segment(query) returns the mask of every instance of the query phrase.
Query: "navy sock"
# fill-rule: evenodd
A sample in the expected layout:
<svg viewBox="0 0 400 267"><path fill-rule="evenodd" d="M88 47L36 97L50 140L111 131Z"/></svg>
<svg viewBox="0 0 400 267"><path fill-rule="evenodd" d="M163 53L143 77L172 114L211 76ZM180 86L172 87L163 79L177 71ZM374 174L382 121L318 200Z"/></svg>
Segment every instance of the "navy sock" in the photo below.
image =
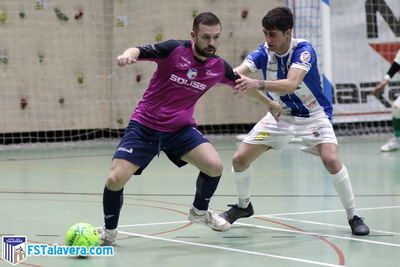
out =
<svg viewBox="0 0 400 267"><path fill-rule="evenodd" d="M118 191L112 191L110 190L105 186L103 194L103 207L105 226L106 229L113 229L117 228L121 208L123 204L123 189L122 189Z"/></svg>
<svg viewBox="0 0 400 267"><path fill-rule="evenodd" d="M193 204L194 207L200 210L207 210L210 200L217 188L221 176L215 177L211 177L201 172L200 172L197 179L196 186L196 193L195 198Z"/></svg>

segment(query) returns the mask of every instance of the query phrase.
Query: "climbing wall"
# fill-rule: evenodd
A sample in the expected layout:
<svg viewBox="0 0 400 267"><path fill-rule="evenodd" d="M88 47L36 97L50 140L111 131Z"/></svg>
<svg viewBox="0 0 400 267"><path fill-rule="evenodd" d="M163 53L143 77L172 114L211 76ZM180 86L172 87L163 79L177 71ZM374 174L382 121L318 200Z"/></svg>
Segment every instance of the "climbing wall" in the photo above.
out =
<svg viewBox="0 0 400 267"><path fill-rule="evenodd" d="M286 1L198 0L179 0L174 1L160 0L135 1L131 0L68 0L0 0L0 133L106 128L117 129L125 127L134 108L143 94L155 68L155 63L144 62L125 68L119 68L116 64L116 57L128 47L152 43L169 39L189 39L193 18L198 13L204 11L212 11L220 17L223 29L220 46L217 54L223 57L233 66L239 65L245 54L258 46L263 39L261 28L261 19L270 8L277 5L284 5ZM198 104L195 117L200 125L209 125L256 122L265 112L264 108L249 99L234 97L229 87L219 86L209 92Z"/></svg>

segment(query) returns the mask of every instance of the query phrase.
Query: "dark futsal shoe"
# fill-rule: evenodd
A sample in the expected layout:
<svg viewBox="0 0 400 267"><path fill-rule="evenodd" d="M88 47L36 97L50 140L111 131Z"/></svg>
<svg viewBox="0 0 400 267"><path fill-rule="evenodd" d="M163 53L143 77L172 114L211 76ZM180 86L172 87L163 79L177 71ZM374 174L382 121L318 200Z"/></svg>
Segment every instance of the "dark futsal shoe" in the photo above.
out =
<svg viewBox="0 0 400 267"><path fill-rule="evenodd" d="M232 207L228 210L223 212L222 213L218 215L223 218L231 224L233 224L236 220L240 218L249 217L253 215L254 213L254 211L251 202L250 202L247 208L240 208L237 204L233 205L234 204L230 204L227 206Z"/></svg>
<svg viewBox="0 0 400 267"><path fill-rule="evenodd" d="M370 230L369 231L369 227L364 223L364 219L355 215L354 216L350 221L349 219L349 224L354 235L360 235L360 236L364 235L368 235Z"/></svg>

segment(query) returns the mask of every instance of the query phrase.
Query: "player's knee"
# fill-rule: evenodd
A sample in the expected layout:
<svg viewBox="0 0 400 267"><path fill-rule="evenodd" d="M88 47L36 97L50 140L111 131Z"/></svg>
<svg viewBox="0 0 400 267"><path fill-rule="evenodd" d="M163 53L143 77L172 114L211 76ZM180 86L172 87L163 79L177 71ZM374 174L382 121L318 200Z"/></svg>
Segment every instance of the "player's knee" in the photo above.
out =
<svg viewBox="0 0 400 267"><path fill-rule="evenodd" d="M324 165L330 173L336 173L339 171L340 171L342 165L341 164L338 158L338 155L336 154L326 154L321 157L322 160Z"/></svg>
<svg viewBox="0 0 400 267"><path fill-rule="evenodd" d="M116 173L110 173L107 178L106 184L108 189L113 190L119 190L123 188L126 182L126 178L125 180L124 177L121 176Z"/></svg>
<svg viewBox="0 0 400 267"><path fill-rule="evenodd" d="M237 171L242 171L248 168L249 167L249 163L245 156L238 155L234 155L234 156L232 160L232 165L234 170Z"/></svg>
<svg viewBox="0 0 400 267"><path fill-rule="evenodd" d="M218 162L214 162L208 166L208 169L206 174L212 177L217 177L222 175L223 169L223 165L221 161L216 161Z"/></svg>

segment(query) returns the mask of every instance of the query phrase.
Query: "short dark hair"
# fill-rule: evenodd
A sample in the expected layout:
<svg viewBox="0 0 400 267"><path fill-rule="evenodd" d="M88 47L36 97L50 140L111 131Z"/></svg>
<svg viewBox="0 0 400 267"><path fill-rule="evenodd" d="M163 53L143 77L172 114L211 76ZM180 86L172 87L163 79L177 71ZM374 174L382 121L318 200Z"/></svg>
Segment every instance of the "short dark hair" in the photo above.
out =
<svg viewBox="0 0 400 267"><path fill-rule="evenodd" d="M216 15L211 12L202 12L195 17L193 23L193 30L195 33L198 29L200 24L209 25L207 26L221 25L221 23L219 19Z"/></svg>
<svg viewBox="0 0 400 267"><path fill-rule="evenodd" d="M276 30L276 29L280 31L285 32L289 29L293 29L293 15L290 9L286 7L276 7L268 12L264 17L262 20L262 26L267 30Z"/></svg>

